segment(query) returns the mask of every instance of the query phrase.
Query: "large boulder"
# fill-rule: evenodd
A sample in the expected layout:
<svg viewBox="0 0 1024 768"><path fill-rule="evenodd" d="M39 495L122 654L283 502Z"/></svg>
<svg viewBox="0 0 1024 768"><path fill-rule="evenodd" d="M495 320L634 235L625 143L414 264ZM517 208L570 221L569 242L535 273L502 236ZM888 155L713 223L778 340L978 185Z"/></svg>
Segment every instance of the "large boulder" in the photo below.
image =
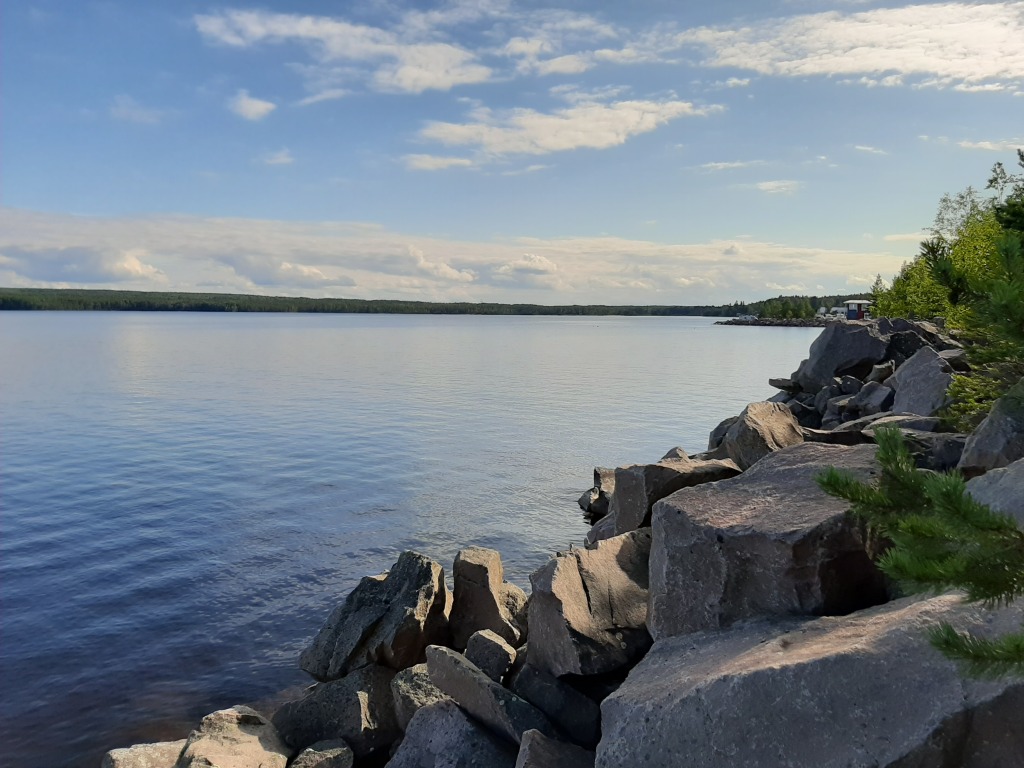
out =
<svg viewBox="0 0 1024 768"><path fill-rule="evenodd" d="M139 744L130 747L111 750L105 754L102 761L101 768L173 768L186 743L185 738L177 741Z"/></svg>
<svg viewBox="0 0 1024 768"><path fill-rule="evenodd" d="M944 334L938 326L933 323L925 321L914 321L903 318L879 318L876 322L879 333L886 336L909 331L918 335L930 346L939 351L954 349L959 349L960 345Z"/></svg>
<svg viewBox="0 0 1024 768"><path fill-rule="evenodd" d="M530 576L533 589L529 610L530 639L529 662L557 677L568 674L596 675L610 672L633 664L649 648L650 640L645 624L647 610L648 562L651 543L651 529L641 529L599 542L590 549L575 549L559 554Z"/></svg>
<svg viewBox="0 0 1024 768"><path fill-rule="evenodd" d="M472 635L467 644L465 655L467 659L493 680L500 683L515 661L517 652L497 634L489 630L480 630Z"/></svg>
<svg viewBox="0 0 1024 768"><path fill-rule="evenodd" d="M770 455L739 477L709 485L684 489L654 505L653 542L650 559L650 590L648 626L654 639L730 625L737 620L769 614L841 614L881 602L887 597L886 582L867 551L861 527L847 514L849 503L824 494L815 480L829 465L844 469L866 482L878 473L874 445L847 447L815 443L804 443Z"/></svg>
<svg viewBox="0 0 1024 768"><path fill-rule="evenodd" d="M525 611L527 600L525 593L517 586L505 581L500 553L492 549L469 547L458 552L453 565L454 597L450 619L453 647L464 650L470 637L479 630L491 630L515 648L526 635Z"/></svg>
<svg viewBox="0 0 1024 768"><path fill-rule="evenodd" d="M451 699L431 682L426 662L398 672L392 680L390 684L396 719L399 728L405 732L412 718L418 710L433 703Z"/></svg>
<svg viewBox="0 0 1024 768"><path fill-rule="evenodd" d="M525 731L535 729L551 736L555 735L555 728L538 709L491 679L463 656L451 649L438 646L430 646L427 651L427 664L432 682L443 692L449 696L466 712L494 732L518 745Z"/></svg>
<svg viewBox="0 0 1024 768"><path fill-rule="evenodd" d="M1024 528L1024 458L1004 467L992 470L983 475L969 480L966 485L968 493L977 501L988 506L993 510L1012 517L1017 521L1018 527Z"/></svg>
<svg viewBox="0 0 1024 768"><path fill-rule="evenodd" d="M572 741L580 745L591 748L595 746L600 736L600 710L598 704L569 684L530 664L526 664L511 679L510 687L513 692L539 709Z"/></svg>
<svg viewBox="0 0 1024 768"><path fill-rule="evenodd" d="M524 735L514 768L594 768L595 753L548 737L538 731L527 731Z"/></svg>
<svg viewBox="0 0 1024 768"><path fill-rule="evenodd" d="M789 408L779 403L758 402L749 404L740 415L737 421L730 427L722 441L722 446L728 455L741 470L745 470L770 453L803 441L801 426Z"/></svg>
<svg viewBox="0 0 1024 768"><path fill-rule="evenodd" d="M952 368L933 348L925 346L915 353L888 379L887 384L896 393L891 410L901 413L912 413L930 417L947 404L949 400L947 393L949 386L952 382Z"/></svg>
<svg viewBox="0 0 1024 768"><path fill-rule="evenodd" d="M840 323L827 326L811 345L808 358L801 363L796 373L791 377L806 392L816 392L830 383L834 377L849 373L866 375L870 372L873 365L884 359L887 349L887 341L872 324Z"/></svg>
<svg viewBox="0 0 1024 768"><path fill-rule="evenodd" d="M889 387L877 382L868 382L847 405L848 411L855 413L860 417L872 415L891 410L895 399L895 392Z"/></svg>
<svg viewBox="0 0 1024 768"><path fill-rule="evenodd" d="M293 752L284 742L271 722L250 707L236 706L209 714L203 718L198 729L190 734L176 764L175 768L252 768L257 765L266 768L284 768Z"/></svg>
<svg viewBox="0 0 1024 768"><path fill-rule="evenodd" d="M427 644L447 642L449 636L446 587L441 564L417 553L408 551L402 553L390 571L377 576L363 578L357 586L332 613L311 644L300 656L300 666L319 681L337 680L355 669L375 663L401 669L423 661Z"/></svg>
<svg viewBox="0 0 1024 768"><path fill-rule="evenodd" d="M974 476L989 470L1006 466L1024 457L1024 378L994 404L989 413L969 437L958 467L965 475Z"/></svg>
<svg viewBox="0 0 1024 768"><path fill-rule="evenodd" d="M289 768L352 768L355 758L353 752L343 740L320 741L305 749L295 757Z"/></svg>
<svg viewBox="0 0 1024 768"><path fill-rule="evenodd" d="M390 684L396 673L389 668L374 665L361 668L338 680L317 684L300 699L287 702L278 709L272 721L286 742L297 751L320 741L342 739L350 746L358 759L385 752L401 734L396 718Z"/></svg>
<svg viewBox="0 0 1024 768"><path fill-rule="evenodd" d="M929 644L925 630L940 621L1000 634L1019 630L1024 612L1022 604L991 613L979 606L963 604L957 595L948 595L925 600L906 599L848 616L808 620L788 619L741 624L730 630L659 640L622 686L602 703L603 734L597 755L598 768L686 766L690 768L757 768L780 765L789 768L984 768L1024 765L1024 733L1018 720L1024 708L1024 680L1011 678L996 682L971 680Z"/></svg>
<svg viewBox="0 0 1024 768"><path fill-rule="evenodd" d="M695 461L684 455L679 458L662 460L654 464L638 464L615 469L614 491L611 496L608 513L615 521L614 535L625 533L649 525L651 509L656 501L682 488L732 477L740 473L739 467L729 459L719 460Z"/></svg>
<svg viewBox="0 0 1024 768"><path fill-rule="evenodd" d="M516 757L516 751L473 722L452 700L432 703L418 711L410 722L404 739L392 758L387 764L387 768L514 768Z"/></svg>

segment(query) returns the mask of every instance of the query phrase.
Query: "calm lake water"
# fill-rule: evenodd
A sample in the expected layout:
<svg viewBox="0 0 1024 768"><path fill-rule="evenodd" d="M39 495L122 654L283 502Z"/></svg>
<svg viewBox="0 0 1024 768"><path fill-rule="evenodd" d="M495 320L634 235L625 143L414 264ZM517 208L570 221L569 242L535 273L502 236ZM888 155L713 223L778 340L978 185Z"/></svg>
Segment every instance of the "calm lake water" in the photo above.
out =
<svg viewBox="0 0 1024 768"><path fill-rule="evenodd" d="M774 393L765 380L794 371L818 329L721 327L704 318L612 318L5 312L0 317L0 666L3 688L0 718L0 764L7 766L85 766L97 768L104 750L132 743L182 737L207 712L237 703L273 700L281 691L309 682L297 668L297 654L359 577L387 569L402 549L417 549L449 566L458 548L469 543L501 550L509 578L523 586L551 552L581 541L586 531L576 499L591 484L592 468L655 460L677 444L692 453L706 448L707 434L720 420Z"/></svg>

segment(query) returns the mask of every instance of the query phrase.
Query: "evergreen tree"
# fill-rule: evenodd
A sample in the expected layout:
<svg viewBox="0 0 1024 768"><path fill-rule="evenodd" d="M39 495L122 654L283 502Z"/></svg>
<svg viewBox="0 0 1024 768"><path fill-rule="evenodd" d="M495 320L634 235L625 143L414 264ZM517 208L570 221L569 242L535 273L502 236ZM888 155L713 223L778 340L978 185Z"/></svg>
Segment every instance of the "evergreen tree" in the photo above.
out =
<svg viewBox="0 0 1024 768"><path fill-rule="evenodd" d="M879 428L875 433L882 472L875 485L864 484L847 472L831 467L817 479L823 491L852 503L851 512L866 521L871 529L892 544L878 560L878 566L910 592L964 589L968 601L980 601L989 607L1010 602L1024 594L1024 534L1012 518L995 512L966 494L964 478L957 472L940 474L917 469L898 428ZM944 622L930 631L931 643L949 657L962 663L969 673L982 676L1024 675L1024 631L990 639L959 632Z"/></svg>

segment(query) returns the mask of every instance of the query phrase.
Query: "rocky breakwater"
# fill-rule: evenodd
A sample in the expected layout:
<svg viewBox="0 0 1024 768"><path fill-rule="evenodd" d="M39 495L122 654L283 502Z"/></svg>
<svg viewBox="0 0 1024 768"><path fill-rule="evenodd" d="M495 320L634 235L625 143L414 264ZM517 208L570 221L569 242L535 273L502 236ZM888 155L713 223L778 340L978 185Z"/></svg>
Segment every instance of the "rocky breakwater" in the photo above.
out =
<svg viewBox="0 0 1024 768"><path fill-rule="evenodd" d="M677 447L655 462L595 471L595 486L579 500L594 522L583 546L557 553L531 576L531 596L503 580L500 555L491 549L465 548L454 561L450 591L440 564L413 552L403 553L387 574L366 578L333 611L300 660L316 684L268 718L242 706L209 715L186 741L113 750L103 761L107 768L327 766L570 768L786 766L790 768L1024 766L1024 736L1018 721L1024 706L1024 680L969 680L929 645L923 629L941 620L985 633L1018 629L1024 613L1018 604L990 611L951 595L903 598L874 565L877 544L840 502L822 493L814 479L827 466L841 467L866 480L879 473L872 432L883 424L897 425L909 439L918 466L938 470L959 467L972 476L967 488L978 500L1024 521L1024 381L970 436L949 431L936 413L945 404L952 371L965 365L958 345L928 324L885 320L830 325L812 345L808 359L790 377L771 380L781 392L769 401L753 404L712 431L707 451L692 456Z"/></svg>

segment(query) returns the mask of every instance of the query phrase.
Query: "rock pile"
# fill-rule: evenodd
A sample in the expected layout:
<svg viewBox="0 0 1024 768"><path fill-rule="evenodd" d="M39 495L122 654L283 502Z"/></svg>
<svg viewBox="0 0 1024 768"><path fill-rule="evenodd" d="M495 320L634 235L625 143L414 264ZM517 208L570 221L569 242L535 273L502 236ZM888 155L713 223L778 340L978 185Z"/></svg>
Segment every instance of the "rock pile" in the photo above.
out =
<svg viewBox="0 0 1024 768"><path fill-rule="evenodd" d="M781 393L723 422L711 434L707 451L692 456L677 447L656 462L595 471L595 485L579 502L594 522L583 547L558 553L532 575L530 597L504 580L499 552L470 546L456 556L449 591L440 563L406 551L387 573L365 579L336 607L300 661L316 682L301 698L284 704L269 720L242 706L209 715L186 742L114 750L104 760L109 768L244 766L438 768L713 767L1024 766L1024 735L1017 722L1024 707L1024 681L981 682L966 679L928 644L923 628L941 620L985 633L1019 629L1024 612L1018 605L990 611L963 603L958 595L903 599L874 565L877 545L840 502L820 492L814 478L828 466L842 467L866 480L878 473L872 433L881 425L897 425L910 441L919 467L941 470L959 466L973 476L967 487L980 501L1024 521L1024 381L971 436L949 432L936 414L946 402L952 373L965 365L957 345L930 324L883 320L830 324L812 346L809 358L789 377L770 381Z"/></svg>

